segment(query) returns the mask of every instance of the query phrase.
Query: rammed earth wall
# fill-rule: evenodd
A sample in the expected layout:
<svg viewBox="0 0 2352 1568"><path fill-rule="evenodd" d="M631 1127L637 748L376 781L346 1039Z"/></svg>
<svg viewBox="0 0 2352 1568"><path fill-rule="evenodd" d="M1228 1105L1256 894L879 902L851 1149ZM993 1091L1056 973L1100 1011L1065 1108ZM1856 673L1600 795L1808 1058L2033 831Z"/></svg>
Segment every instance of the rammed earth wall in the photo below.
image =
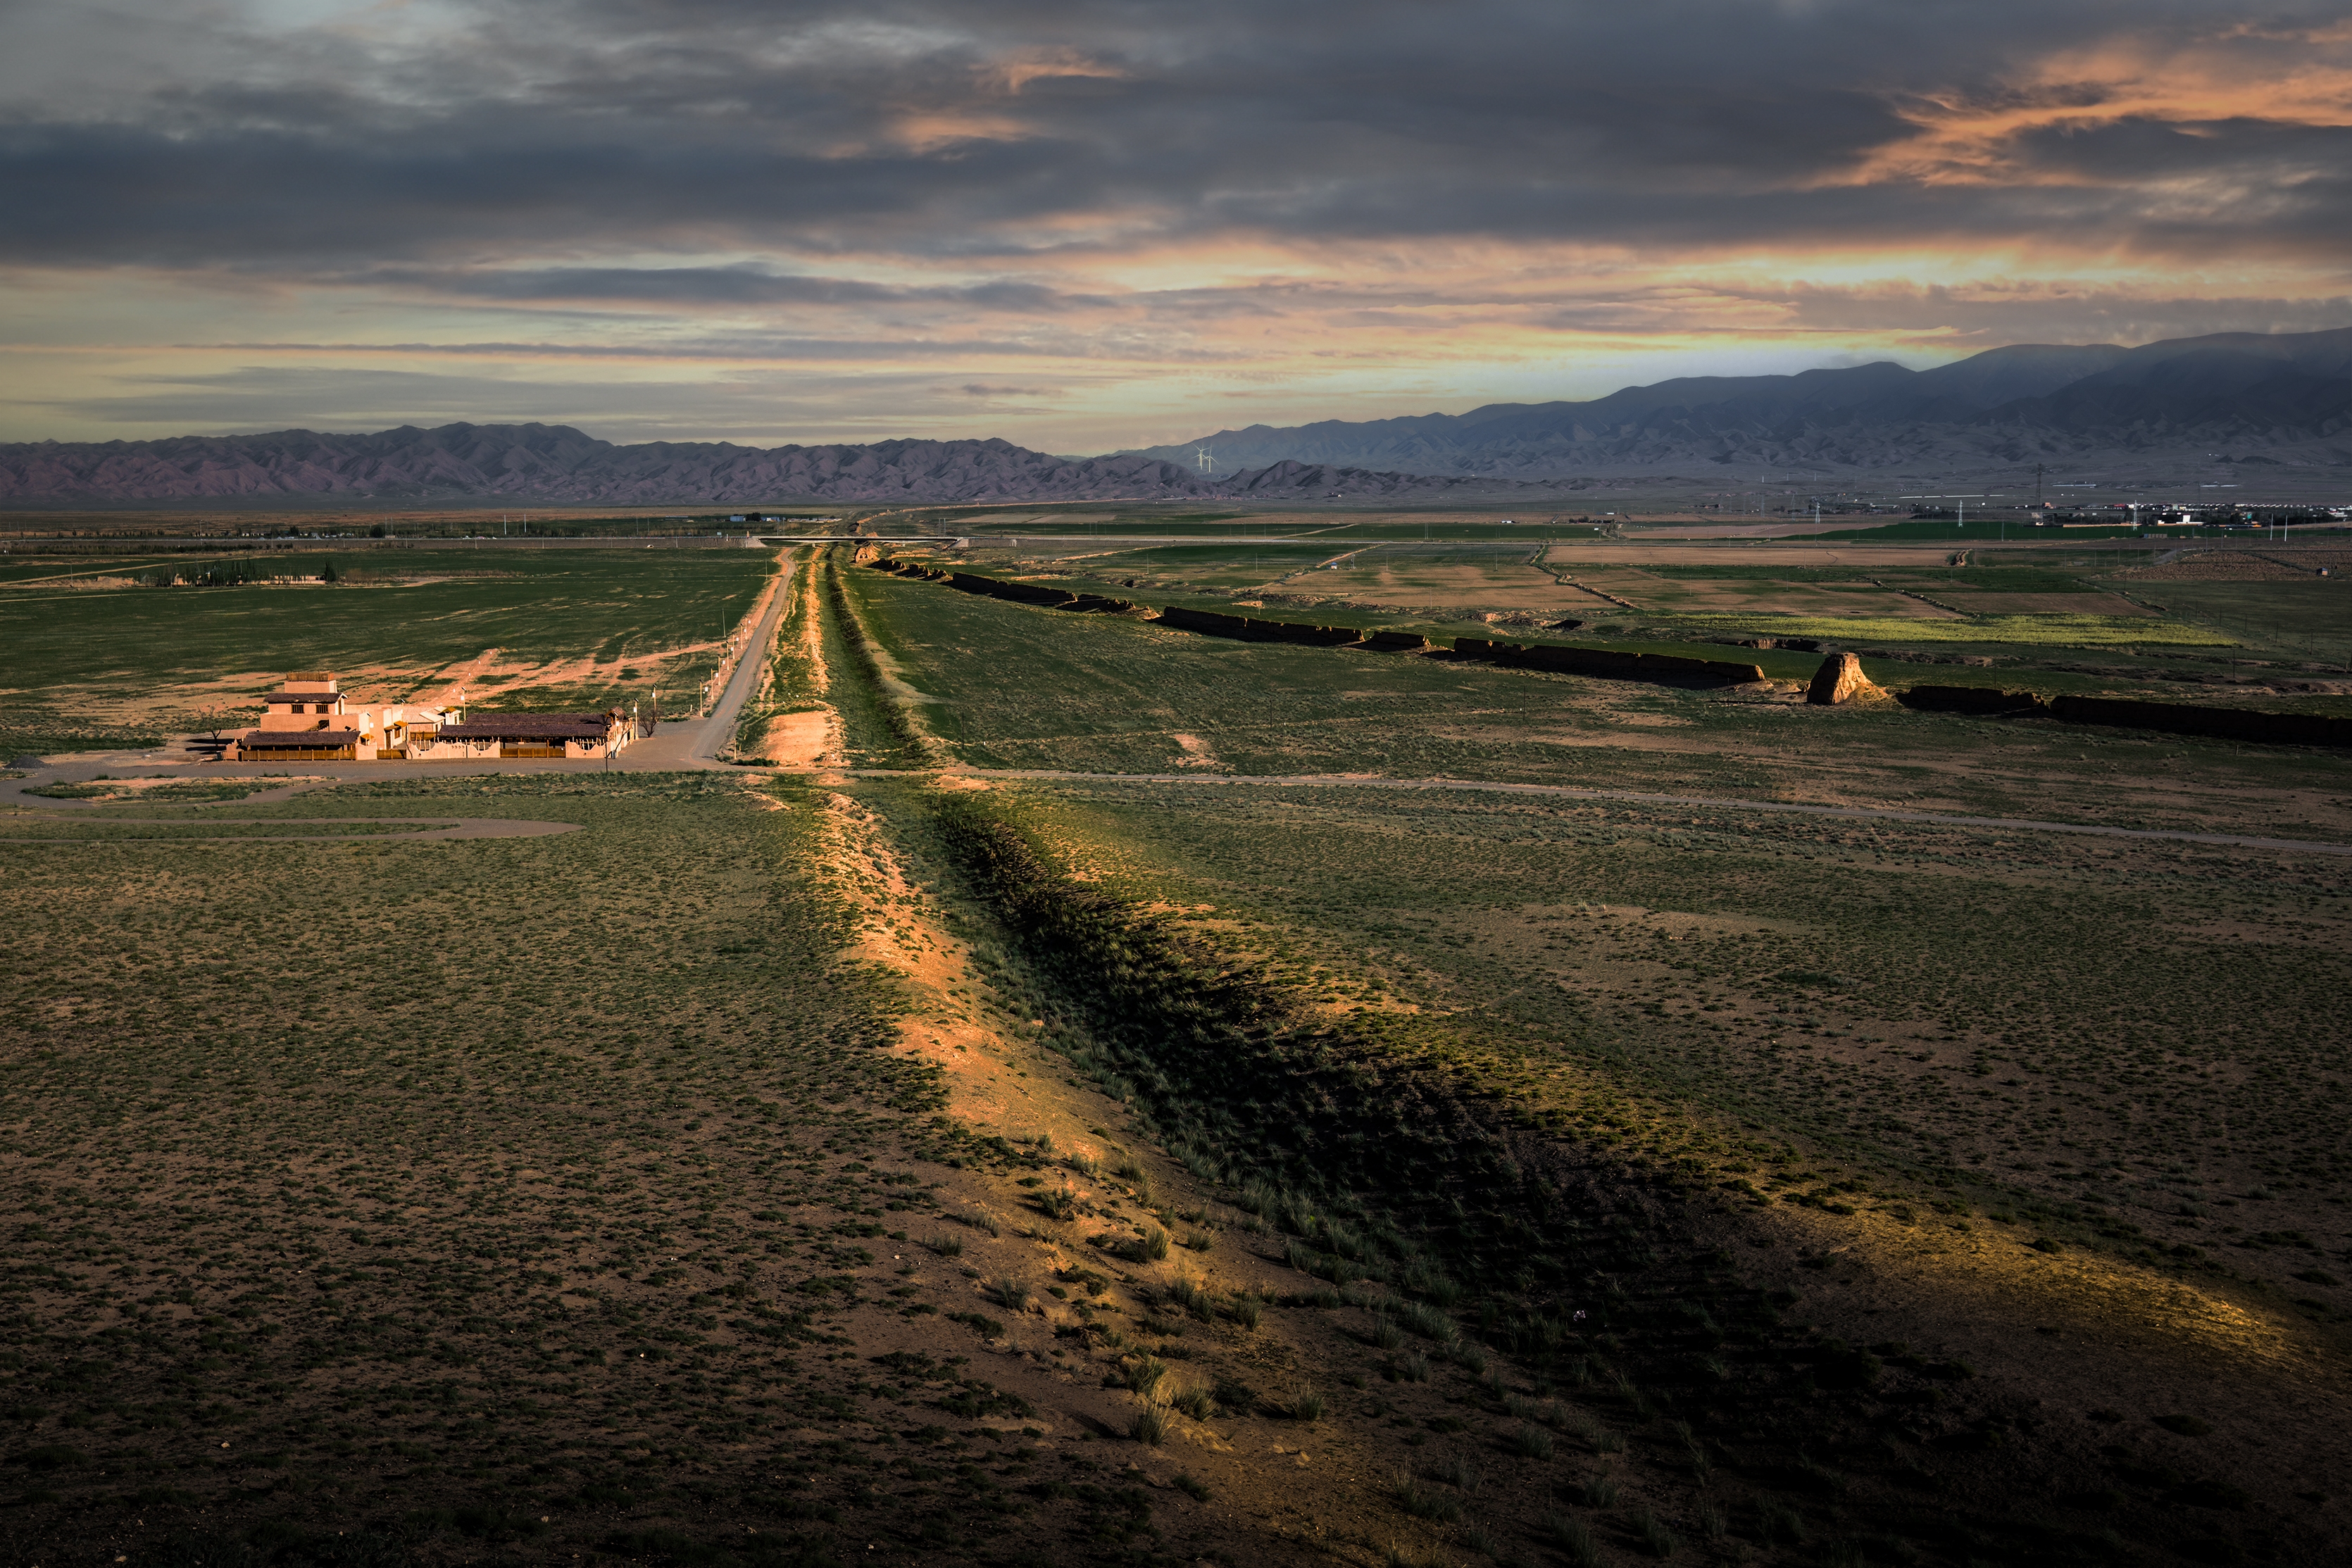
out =
<svg viewBox="0 0 2352 1568"><path fill-rule="evenodd" d="M2004 692L1988 687L1919 685L1896 693L1898 702L1916 710L1994 716L2049 716L2068 723L2141 728L2158 732L2263 743L2338 747L2352 746L2352 718L2324 715L2289 714L2132 699L2062 695L2048 700L2031 691Z"/></svg>
<svg viewBox="0 0 2352 1568"><path fill-rule="evenodd" d="M1455 640L1455 654L1515 666L1613 679L1668 682L1703 681L1738 684L1759 682L1766 678L1760 667L1751 664L1557 644L1519 644L1465 638Z"/></svg>
<svg viewBox="0 0 2352 1568"><path fill-rule="evenodd" d="M2061 695L2048 704L2050 714L2065 722L2136 727L2170 733L2262 742L2336 747L2352 746L2352 718L2325 715L2286 714L2137 700Z"/></svg>

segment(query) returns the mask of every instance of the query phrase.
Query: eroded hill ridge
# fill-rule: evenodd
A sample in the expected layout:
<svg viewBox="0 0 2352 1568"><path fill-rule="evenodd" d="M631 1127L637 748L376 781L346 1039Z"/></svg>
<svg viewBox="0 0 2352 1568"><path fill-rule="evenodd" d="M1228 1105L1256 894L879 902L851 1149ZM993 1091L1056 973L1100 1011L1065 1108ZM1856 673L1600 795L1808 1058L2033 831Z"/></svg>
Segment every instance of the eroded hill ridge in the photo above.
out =
<svg viewBox="0 0 2352 1568"><path fill-rule="evenodd" d="M613 444L565 425L458 423L426 430L410 426L360 435L291 430L248 435L177 437L142 442L16 444L0 447L0 501L139 501L329 495L356 498L481 497L561 503L755 507L797 500L864 504L1311 496L1341 489L1354 495L1441 497L1469 482L1462 477L1362 473L1285 462L1217 481L1160 459L1126 455L1079 459L1055 456L995 439L758 448L721 443Z"/></svg>
<svg viewBox="0 0 2352 1568"><path fill-rule="evenodd" d="M2183 462L2310 468L2352 466L2352 328L2298 334L2231 333L2139 345L2012 345L1920 372L1887 362L1787 375L1679 378L1586 402L1489 405L1464 413L1220 431L1191 442L1084 458L1052 455L996 439L751 447L730 443L610 444L572 427L540 423L408 426L362 434L299 431L108 443L24 443L0 445L0 502L187 500L295 495L403 497L473 496L550 502L685 506L820 501L862 504L1165 498L1438 498L1508 484L1548 485L1607 475L1822 476L1892 470L1943 472L2044 462L2111 465L2137 471ZM1203 473L1194 459L1206 445L1223 470Z"/></svg>
<svg viewBox="0 0 2352 1568"><path fill-rule="evenodd" d="M1344 466L1530 479L1593 473L1832 473L1892 467L1943 471L2049 460L2140 465L2175 457L2248 464L2340 465L2352 462L2352 328L2306 333L2229 333L2139 345L2011 345L1919 372L1889 361L1786 375L1678 378L1589 401L1492 404L1463 413L1219 431L1174 446L1141 448L1135 455L1181 461L1202 446L1241 468L1283 459Z"/></svg>

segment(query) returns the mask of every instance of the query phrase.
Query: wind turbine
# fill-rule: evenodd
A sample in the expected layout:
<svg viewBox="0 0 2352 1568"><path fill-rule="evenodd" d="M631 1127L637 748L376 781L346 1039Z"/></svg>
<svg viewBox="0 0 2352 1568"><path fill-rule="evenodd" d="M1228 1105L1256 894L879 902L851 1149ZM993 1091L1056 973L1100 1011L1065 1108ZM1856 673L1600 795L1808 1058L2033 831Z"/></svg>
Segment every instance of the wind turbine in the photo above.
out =
<svg viewBox="0 0 2352 1568"><path fill-rule="evenodd" d="M1196 465L1199 471L1205 473L1213 473L1215 461L1205 444L1196 448Z"/></svg>

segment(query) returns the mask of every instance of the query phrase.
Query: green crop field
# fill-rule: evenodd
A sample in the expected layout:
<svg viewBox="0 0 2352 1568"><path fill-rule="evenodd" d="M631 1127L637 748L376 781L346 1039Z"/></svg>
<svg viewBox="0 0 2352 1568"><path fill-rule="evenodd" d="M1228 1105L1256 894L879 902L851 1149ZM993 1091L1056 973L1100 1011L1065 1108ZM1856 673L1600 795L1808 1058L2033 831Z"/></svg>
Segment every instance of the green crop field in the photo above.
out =
<svg viewBox="0 0 2352 1568"><path fill-rule="evenodd" d="M2333 577L2293 581L2147 582L2135 590L2164 605L2177 617L2192 618L2214 627L2248 647L2275 650L2281 654L2326 664L2352 674L2352 584Z"/></svg>
<svg viewBox="0 0 2352 1568"><path fill-rule="evenodd" d="M1645 575L1670 580L1845 583L1869 580L1907 588L1945 587L1979 592L2078 594L2096 586L2086 575L2077 576L2043 565L1944 567L1834 566L1661 563L1644 563L1636 569ZM1553 565L1573 565L1572 560L1555 556Z"/></svg>
<svg viewBox="0 0 2352 1568"><path fill-rule="evenodd" d="M194 726L205 712L257 713L258 695L291 669L335 670L350 688L380 701L430 695L437 676L497 648L498 659L467 690L474 701L520 708L583 707L648 695L656 684L686 700L718 662L718 640L752 604L772 564L765 554L748 550L418 551L272 556L239 565L258 575L316 576L331 563L345 580L337 585L66 589L34 583L0 592L0 636L12 650L0 702L0 751L122 743Z"/></svg>
<svg viewBox="0 0 2352 1568"><path fill-rule="evenodd" d="M2074 614L1975 616L1948 620L1810 616L1756 612L1735 614L1684 612L1676 619L1703 627L1724 630L1735 625L1764 634L1840 638L1911 645L1957 643L2074 648L2158 647L2230 647L2237 641L2225 632L2167 619Z"/></svg>

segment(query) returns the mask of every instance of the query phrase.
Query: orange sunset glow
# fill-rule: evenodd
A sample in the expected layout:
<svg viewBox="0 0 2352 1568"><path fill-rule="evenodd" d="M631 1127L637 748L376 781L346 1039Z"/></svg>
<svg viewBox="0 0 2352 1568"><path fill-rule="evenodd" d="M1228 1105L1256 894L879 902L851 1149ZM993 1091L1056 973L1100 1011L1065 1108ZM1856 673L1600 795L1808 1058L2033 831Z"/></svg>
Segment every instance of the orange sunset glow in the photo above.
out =
<svg viewBox="0 0 2352 1568"><path fill-rule="evenodd" d="M1173 442L1221 427L1590 397L1671 375L1782 371L1885 359L1922 369L2008 342L2126 343L2217 331L2308 331L2352 321L2342 243L2352 31L2338 7L2286 7L2255 20L2203 6L1675 5L1645 10L1501 5L1138 12L1093 7L256 4L0 20L9 121L0 140L8 397L0 437L100 440L191 432L541 419L621 439L819 440L995 435L1064 453Z"/></svg>

